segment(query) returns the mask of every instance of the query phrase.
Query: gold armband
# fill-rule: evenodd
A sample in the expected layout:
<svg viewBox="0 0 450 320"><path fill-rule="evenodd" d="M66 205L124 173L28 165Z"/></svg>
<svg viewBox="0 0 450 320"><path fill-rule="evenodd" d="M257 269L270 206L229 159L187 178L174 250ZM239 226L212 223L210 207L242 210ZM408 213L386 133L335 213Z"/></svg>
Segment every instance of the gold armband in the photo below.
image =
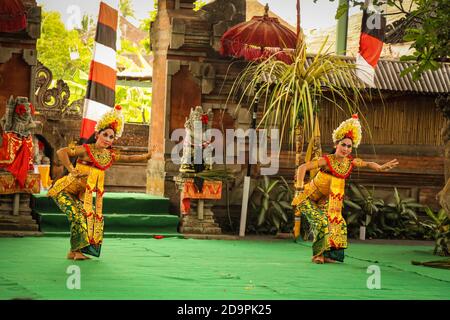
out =
<svg viewBox="0 0 450 320"><path fill-rule="evenodd" d="M355 158L353 161L355 166L358 167L362 167L364 163L364 161L363 160L359 158Z"/></svg>
<svg viewBox="0 0 450 320"><path fill-rule="evenodd" d="M114 161L118 161L120 158L120 154L121 156L120 150L116 149L114 149Z"/></svg>
<svg viewBox="0 0 450 320"><path fill-rule="evenodd" d="M304 183L300 183L299 181L295 181L294 188L295 186L295 189L299 190L303 190L304 188Z"/></svg>
<svg viewBox="0 0 450 320"><path fill-rule="evenodd" d="M74 157L76 154L76 146L75 142L71 142L73 143L70 143L68 147L69 149L68 154L70 157Z"/></svg>

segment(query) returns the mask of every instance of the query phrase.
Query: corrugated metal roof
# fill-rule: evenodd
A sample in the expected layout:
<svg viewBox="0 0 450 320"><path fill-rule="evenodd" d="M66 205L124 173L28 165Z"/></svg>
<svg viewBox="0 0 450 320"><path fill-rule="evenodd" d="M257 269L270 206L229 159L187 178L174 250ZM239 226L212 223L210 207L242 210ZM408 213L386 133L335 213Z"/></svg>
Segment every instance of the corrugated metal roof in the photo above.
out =
<svg viewBox="0 0 450 320"><path fill-rule="evenodd" d="M376 70L375 83L378 89L384 90L403 91L430 93L445 93L450 92L450 64L446 63L442 63L440 69L433 71L426 71L419 80L414 81L411 74L400 76L401 72L407 68L413 65L413 63L388 60L379 60Z"/></svg>
<svg viewBox="0 0 450 320"><path fill-rule="evenodd" d="M401 72L407 68L413 65L413 63L394 60L386 60L380 59L377 66L375 76L375 81L376 89L394 91L426 93L450 93L450 63L441 63L439 69L435 71L426 71L419 80L414 81L411 74L400 76ZM349 62L354 63L356 58L340 56L340 58ZM309 56L307 64L309 65L313 56ZM339 77L339 81L342 85L343 79Z"/></svg>

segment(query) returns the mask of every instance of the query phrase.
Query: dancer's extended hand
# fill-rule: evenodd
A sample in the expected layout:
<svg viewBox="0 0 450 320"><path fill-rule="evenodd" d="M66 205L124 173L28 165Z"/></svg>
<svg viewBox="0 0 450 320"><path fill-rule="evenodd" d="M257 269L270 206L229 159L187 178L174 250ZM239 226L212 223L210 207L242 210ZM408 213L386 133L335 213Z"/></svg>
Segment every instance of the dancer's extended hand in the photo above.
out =
<svg viewBox="0 0 450 320"><path fill-rule="evenodd" d="M379 167L377 171L388 171L396 167L399 163L396 158L380 166Z"/></svg>

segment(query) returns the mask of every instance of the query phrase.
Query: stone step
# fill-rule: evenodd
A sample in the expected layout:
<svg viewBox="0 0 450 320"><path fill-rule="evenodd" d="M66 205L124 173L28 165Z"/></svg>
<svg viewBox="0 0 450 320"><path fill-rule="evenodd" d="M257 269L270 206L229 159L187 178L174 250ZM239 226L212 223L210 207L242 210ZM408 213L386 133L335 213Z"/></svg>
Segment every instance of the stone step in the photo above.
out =
<svg viewBox="0 0 450 320"><path fill-rule="evenodd" d="M151 232L156 234L161 233L176 233L179 222L179 217L175 215L165 214L147 215L149 214L104 214L104 219L105 231L120 233L147 233ZM62 213L43 213L38 215L40 230L45 233L50 232L64 232L70 230L70 224L66 216Z"/></svg>
<svg viewBox="0 0 450 320"><path fill-rule="evenodd" d="M16 223L0 223L0 230L5 231L38 231L39 229L37 224L35 223L18 224Z"/></svg>
<svg viewBox="0 0 450 320"><path fill-rule="evenodd" d="M195 234L221 234L221 228L215 227L192 227L186 226L188 227L183 226L179 229L182 233Z"/></svg>
<svg viewBox="0 0 450 320"><path fill-rule="evenodd" d="M146 233L127 233L111 232L105 231L104 234L104 238L145 238L147 239L156 237L159 238L161 237L166 238L173 237L184 238L184 235L182 235L178 233L159 233L161 232L155 233L150 232ZM70 232L45 232L45 234L41 234L47 237L61 237L66 238L70 237Z"/></svg>
<svg viewBox="0 0 450 320"><path fill-rule="evenodd" d="M241 237L232 235L216 234L192 234L184 233L183 236L184 238L189 239L195 239L214 240L237 240L241 239Z"/></svg>
<svg viewBox="0 0 450 320"><path fill-rule="evenodd" d="M103 214L148 214L155 215L160 214L167 215L169 212L169 199L164 197L150 195L143 193L128 193L106 192L103 198ZM33 194L32 204L33 210L39 214L61 212L52 198L47 197L46 193ZM94 198L94 204L95 202L95 196Z"/></svg>
<svg viewBox="0 0 450 320"><path fill-rule="evenodd" d="M0 215L0 223L20 223L18 224L25 223L35 223L31 215L20 215L16 216L10 215Z"/></svg>
<svg viewBox="0 0 450 320"><path fill-rule="evenodd" d="M203 228L207 227L211 227L218 228L219 226L219 224L217 223L209 223L197 222L199 221L194 222L190 221L192 222L183 222L182 225L186 227L203 227Z"/></svg>
<svg viewBox="0 0 450 320"><path fill-rule="evenodd" d="M15 216L13 217L22 216L30 216L32 215L32 211L19 211L17 216L15 215L13 215L13 211L12 209L8 211L1 211L0 209L0 216Z"/></svg>
<svg viewBox="0 0 450 320"><path fill-rule="evenodd" d="M196 224L207 225L213 225L218 226L218 224L214 221L216 220L207 220L189 219L184 219L183 222L183 224L193 224L198 225Z"/></svg>
<svg viewBox="0 0 450 320"><path fill-rule="evenodd" d="M27 231L7 230L0 230L0 237L25 237L29 236L32 237L43 236L43 233L38 231Z"/></svg>

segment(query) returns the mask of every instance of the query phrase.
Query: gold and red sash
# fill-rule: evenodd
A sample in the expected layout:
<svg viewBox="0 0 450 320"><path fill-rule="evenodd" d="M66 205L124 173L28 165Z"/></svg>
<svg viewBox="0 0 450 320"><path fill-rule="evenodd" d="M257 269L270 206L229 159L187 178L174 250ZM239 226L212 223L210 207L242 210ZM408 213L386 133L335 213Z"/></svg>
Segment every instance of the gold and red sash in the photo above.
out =
<svg viewBox="0 0 450 320"><path fill-rule="evenodd" d="M342 212L344 196L345 188L345 179L340 178L332 176L331 180L329 197L328 202L328 226L330 234L329 241L331 247L336 248L347 248L347 239L346 234L342 234L342 227L343 219Z"/></svg>
<svg viewBox="0 0 450 320"><path fill-rule="evenodd" d="M105 175L105 170L111 166L114 160L114 153L108 149L96 149L94 145L89 145L85 144L83 145L86 150L89 157L93 164L90 168L87 180L83 207L86 212L87 218L89 218L94 215L93 204L93 192L96 192L95 218L100 221L103 219L103 215L102 211L103 207L104 183Z"/></svg>

